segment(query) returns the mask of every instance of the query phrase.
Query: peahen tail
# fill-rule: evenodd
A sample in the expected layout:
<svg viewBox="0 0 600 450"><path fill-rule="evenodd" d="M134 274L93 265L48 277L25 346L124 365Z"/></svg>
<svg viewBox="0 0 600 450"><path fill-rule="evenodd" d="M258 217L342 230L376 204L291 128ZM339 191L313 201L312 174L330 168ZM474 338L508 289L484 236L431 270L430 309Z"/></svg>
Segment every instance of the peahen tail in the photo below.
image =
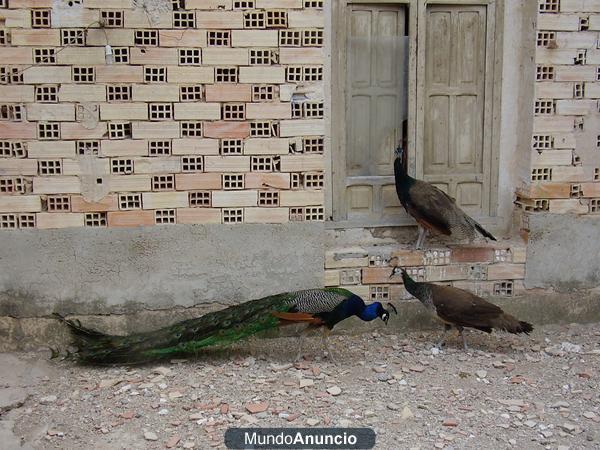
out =
<svg viewBox="0 0 600 450"><path fill-rule="evenodd" d="M81 362L93 364L134 364L192 354L206 347L227 345L262 331L278 327L282 321L271 313L276 312L288 312L294 294L287 293L267 297L232 306L222 310L206 314L198 318L186 320L154 331L137 333L126 336L108 335L83 326L78 320L70 320L57 316L70 328L73 338L73 345L76 349L74 356Z"/></svg>

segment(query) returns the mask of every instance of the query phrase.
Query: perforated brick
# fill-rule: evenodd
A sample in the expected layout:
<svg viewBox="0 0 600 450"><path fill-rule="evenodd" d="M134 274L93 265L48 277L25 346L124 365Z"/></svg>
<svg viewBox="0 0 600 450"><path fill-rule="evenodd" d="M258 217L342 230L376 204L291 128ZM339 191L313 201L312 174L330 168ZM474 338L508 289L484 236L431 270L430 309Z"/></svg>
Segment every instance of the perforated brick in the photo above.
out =
<svg viewBox="0 0 600 450"><path fill-rule="evenodd" d="M1 214L0 215L0 229L17 229L18 227L18 222L17 215L15 214L7 214L3 213Z"/></svg>
<svg viewBox="0 0 600 450"><path fill-rule="evenodd" d="M34 56L34 63L37 64L43 65L56 64L56 50L53 48L33 48Z"/></svg>
<svg viewBox="0 0 600 450"><path fill-rule="evenodd" d="M250 49L249 60L250 65L270 65L275 64L278 62L276 57L277 53L271 49Z"/></svg>
<svg viewBox="0 0 600 450"><path fill-rule="evenodd" d="M445 265L450 264L451 260L451 251L447 249L434 249L425 251L424 257L426 265Z"/></svg>
<svg viewBox="0 0 600 450"><path fill-rule="evenodd" d="M175 189L175 177L171 173L167 175L154 175L152 178L152 191L169 191Z"/></svg>
<svg viewBox="0 0 600 450"><path fill-rule="evenodd" d="M303 153L323 153L324 149L324 137L306 137L302 139L303 145Z"/></svg>
<svg viewBox="0 0 600 450"><path fill-rule="evenodd" d="M173 11L173 28L195 28L195 11Z"/></svg>
<svg viewBox="0 0 600 450"><path fill-rule="evenodd" d="M304 220L307 221L323 221L324 219L324 208L319 206L308 206L304 208L305 216Z"/></svg>
<svg viewBox="0 0 600 450"><path fill-rule="evenodd" d="M87 227L107 227L107 212L91 212L84 214L84 225Z"/></svg>
<svg viewBox="0 0 600 450"><path fill-rule="evenodd" d="M203 172L203 156L182 156L182 172L186 173L197 172Z"/></svg>
<svg viewBox="0 0 600 450"><path fill-rule="evenodd" d="M215 81L219 83L238 83L238 67L215 67Z"/></svg>
<svg viewBox="0 0 600 450"><path fill-rule="evenodd" d="M323 189L324 185L324 176L323 172L308 172L303 175L304 183L304 187L307 189Z"/></svg>
<svg viewBox="0 0 600 450"><path fill-rule="evenodd" d="M202 85L183 85L179 87L180 91L180 102L195 102L203 100L203 92Z"/></svg>
<svg viewBox="0 0 600 450"><path fill-rule="evenodd" d="M123 27L124 23L124 16L123 11L107 10L100 10L100 21L103 26L107 28L116 28Z"/></svg>
<svg viewBox="0 0 600 450"><path fill-rule="evenodd" d="M51 28L51 19L52 11L49 9L31 9L31 24L32 28Z"/></svg>
<svg viewBox="0 0 600 450"><path fill-rule="evenodd" d="M554 114L554 101L552 100L537 100L535 101L534 110L534 114L537 115L550 115Z"/></svg>
<svg viewBox="0 0 600 450"><path fill-rule="evenodd" d="M224 208L222 211L222 223L226 224L229 223L242 223L244 216L243 212L243 208Z"/></svg>
<svg viewBox="0 0 600 450"><path fill-rule="evenodd" d="M277 86L273 85L259 85L252 85L252 102L272 102L276 99L277 91Z"/></svg>
<svg viewBox="0 0 600 450"><path fill-rule="evenodd" d="M144 67L144 81L151 83L163 83L167 81L167 67Z"/></svg>
<svg viewBox="0 0 600 450"><path fill-rule="evenodd" d="M180 124L180 133L182 138L189 137L202 137L202 122L198 121L181 121Z"/></svg>
<svg viewBox="0 0 600 450"><path fill-rule="evenodd" d="M10 66L0 66L0 84L23 84L23 73L19 68Z"/></svg>
<svg viewBox="0 0 600 450"><path fill-rule="evenodd" d="M157 225L172 224L176 223L176 209L161 209L155 211L155 222Z"/></svg>
<svg viewBox="0 0 600 450"><path fill-rule="evenodd" d="M211 191L192 191L188 193L189 197L189 207L211 207Z"/></svg>
<svg viewBox="0 0 600 450"><path fill-rule="evenodd" d="M120 102L131 101L132 91L131 85L127 84L120 84L116 85L106 85L107 93L107 102Z"/></svg>
<svg viewBox="0 0 600 450"><path fill-rule="evenodd" d="M85 39L86 33L84 29L61 29L61 42L63 46L84 46L86 42L85 43Z"/></svg>
<svg viewBox="0 0 600 450"><path fill-rule="evenodd" d="M111 161L111 173L117 175L125 175L132 174L134 170L134 163L132 159L126 158L112 158Z"/></svg>
<svg viewBox="0 0 600 450"><path fill-rule="evenodd" d="M170 140L149 140L148 143L148 155L152 157L165 156L171 155L172 151L172 144Z"/></svg>
<svg viewBox="0 0 600 450"><path fill-rule="evenodd" d="M119 140L131 138L132 134L132 127L130 122L112 122L108 124L109 132L109 139Z"/></svg>
<svg viewBox="0 0 600 450"><path fill-rule="evenodd" d="M222 109L222 118L225 120L244 120L246 116L246 108L245 104L241 103L232 103L228 104L223 104Z"/></svg>
<svg viewBox="0 0 600 450"><path fill-rule="evenodd" d="M512 259L511 253L510 249L495 249L494 252L494 262L510 262Z"/></svg>
<svg viewBox="0 0 600 450"><path fill-rule="evenodd" d="M66 195L51 195L46 198L46 202L47 208L45 209L49 212L67 212L71 210L71 204L70 197Z"/></svg>
<svg viewBox="0 0 600 450"><path fill-rule="evenodd" d="M548 47L551 42L555 42L556 38L556 33L553 31L538 31L537 33L536 44L539 47Z"/></svg>
<svg viewBox="0 0 600 450"><path fill-rule="evenodd" d="M59 160L38 160L38 173L43 176L60 175L62 174L62 160L58 159Z"/></svg>
<svg viewBox="0 0 600 450"><path fill-rule="evenodd" d="M212 47L229 47L231 44L231 31L227 30L213 30L208 32L208 45Z"/></svg>
<svg viewBox="0 0 600 450"><path fill-rule="evenodd" d="M266 18L265 11L259 10L253 11L248 11L244 13L244 28L253 29L264 29L266 25Z"/></svg>
<svg viewBox="0 0 600 450"><path fill-rule="evenodd" d="M553 139L552 135L533 135L532 146L533 149L541 152L541 151L553 148Z"/></svg>
<svg viewBox="0 0 600 450"><path fill-rule="evenodd" d="M538 9L540 13L558 13L560 8L560 0L539 0Z"/></svg>
<svg viewBox="0 0 600 450"><path fill-rule="evenodd" d="M222 188L225 190L235 190L244 189L244 174L222 174Z"/></svg>
<svg viewBox="0 0 600 450"><path fill-rule="evenodd" d="M389 286L369 286L369 297L371 301L385 301L389 300L390 296L390 290Z"/></svg>
<svg viewBox="0 0 600 450"><path fill-rule="evenodd" d="M38 122L38 140L59 140L61 136L60 131L60 123L54 122Z"/></svg>
<svg viewBox="0 0 600 450"><path fill-rule="evenodd" d="M324 1L325 0L304 0L303 3L303 7L309 9L323 9Z"/></svg>
<svg viewBox="0 0 600 450"><path fill-rule="evenodd" d="M220 142L220 155L241 155L243 152L243 140L239 139L222 139Z"/></svg>
<svg viewBox="0 0 600 450"><path fill-rule="evenodd" d="M159 35L158 30L135 30L134 35L134 42L136 46L159 46Z"/></svg>
<svg viewBox="0 0 600 450"><path fill-rule="evenodd" d="M35 228L36 226L36 218L35 214L19 214L18 217L19 228L25 229L28 228Z"/></svg>
<svg viewBox="0 0 600 450"><path fill-rule="evenodd" d="M533 168L531 174L531 180L534 181L551 181L552 177L552 169L550 168Z"/></svg>
<svg viewBox="0 0 600 450"><path fill-rule="evenodd" d="M150 120L155 121L162 121L169 120L173 119L173 105L170 103L149 103L149 116Z"/></svg>
<svg viewBox="0 0 600 450"><path fill-rule="evenodd" d="M514 290L513 281L501 281L497 282L494 282L493 289L493 295L498 296L513 296Z"/></svg>
<svg viewBox="0 0 600 450"><path fill-rule="evenodd" d="M555 71L553 66L537 66L536 71L536 80L539 81L550 81L554 80Z"/></svg>
<svg viewBox="0 0 600 450"><path fill-rule="evenodd" d="M259 138L262 137L266 137L277 136L276 125L273 121L255 121L250 123L250 136Z"/></svg>
<svg viewBox="0 0 600 450"><path fill-rule="evenodd" d="M275 168L274 156L251 156L251 172L272 172Z"/></svg>
<svg viewBox="0 0 600 450"><path fill-rule="evenodd" d="M307 47L319 47L323 46L324 37L323 36L323 29L307 29L302 31L302 46Z"/></svg>
<svg viewBox="0 0 600 450"><path fill-rule="evenodd" d="M197 48L186 48L182 49L178 49L178 60L180 66L196 66L201 64L201 50Z"/></svg>
<svg viewBox="0 0 600 450"><path fill-rule="evenodd" d="M114 63L117 64L128 64L130 59L130 56L129 47L113 47L113 53Z"/></svg>
<svg viewBox="0 0 600 450"><path fill-rule="evenodd" d="M255 8L255 1L253 0L234 0L233 3L233 9L251 9Z"/></svg>
<svg viewBox="0 0 600 450"><path fill-rule="evenodd" d="M124 193L118 195L119 207L120 210L133 210L142 208L142 198L141 194L137 193Z"/></svg>
<svg viewBox="0 0 600 450"><path fill-rule="evenodd" d="M258 196L258 205L262 207L275 207L279 206L279 191L259 191Z"/></svg>
<svg viewBox="0 0 600 450"><path fill-rule="evenodd" d="M302 38L302 30L296 29L290 29L286 30L279 30L279 46L284 47L300 47L303 41Z"/></svg>
<svg viewBox="0 0 600 450"><path fill-rule="evenodd" d="M92 140L82 140L76 142L77 155L98 155L100 148L100 141Z"/></svg>

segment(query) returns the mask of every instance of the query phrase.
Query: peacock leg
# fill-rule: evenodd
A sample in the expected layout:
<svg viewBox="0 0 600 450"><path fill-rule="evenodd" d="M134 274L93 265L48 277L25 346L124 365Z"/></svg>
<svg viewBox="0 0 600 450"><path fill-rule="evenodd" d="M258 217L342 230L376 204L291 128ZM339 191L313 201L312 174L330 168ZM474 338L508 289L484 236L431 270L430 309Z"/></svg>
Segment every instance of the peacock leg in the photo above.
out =
<svg viewBox="0 0 600 450"><path fill-rule="evenodd" d="M294 361L296 362L300 361L303 355L302 353L302 349L305 337L307 332L307 328L306 328L301 331L299 338L298 347L298 352L296 357Z"/></svg>
<svg viewBox="0 0 600 450"><path fill-rule="evenodd" d="M464 328L460 326L457 326L458 332L462 339L463 345L465 351L468 351L469 349L467 345L466 338L464 334Z"/></svg>
<svg viewBox="0 0 600 450"><path fill-rule="evenodd" d="M419 230L419 233L417 241L415 245L415 249L421 249L424 243L428 230L420 225L418 226Z"/></svg>
<svg viewBox="0 0 600 450"><path fill-rule="evenodd" d="M447 337L447 333L451 330L452 326L448 324L444 324L444 330L440 340L436 343L436 347L441 350L442 347L445 343Z"/></svg>
<svg viewBox="0 0 600 450"><path fill-rule="evenodd" d="M329 345L329 343L328 338L331 332L331 330L330 329L326 327L322 327L323 332L322 335L322 343L325 351L324 352L327 357L336 365L338 365L338 364Z"/></svg>

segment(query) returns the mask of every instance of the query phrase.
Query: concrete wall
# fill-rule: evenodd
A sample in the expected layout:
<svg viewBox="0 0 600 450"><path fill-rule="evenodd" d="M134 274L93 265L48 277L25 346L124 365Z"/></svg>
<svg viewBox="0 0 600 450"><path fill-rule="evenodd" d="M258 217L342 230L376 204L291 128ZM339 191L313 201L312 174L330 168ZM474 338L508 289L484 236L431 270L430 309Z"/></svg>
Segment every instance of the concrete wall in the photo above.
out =
<svg viewBox="0 0 600 450"><path fill-rule="evenodd" d="M593 217L553 214L536 214L530 216L529 222L530 226L529 243L527 250L525 288L552 288L562 291L577 289L587 289L600 287L600 218Z"/></svg>
<svg viewBox="0 0 600 450"><path fill-rule="evenodd" d="M213 303L223 305L252 299L279 292L322 286L324 261L323 223L298 223L278 225L197 225L156 227L139 229L101 230L82 229L0 232L0 316L25 317L39 317L56 311L65 314L105 314L192 306Z"/></svg>

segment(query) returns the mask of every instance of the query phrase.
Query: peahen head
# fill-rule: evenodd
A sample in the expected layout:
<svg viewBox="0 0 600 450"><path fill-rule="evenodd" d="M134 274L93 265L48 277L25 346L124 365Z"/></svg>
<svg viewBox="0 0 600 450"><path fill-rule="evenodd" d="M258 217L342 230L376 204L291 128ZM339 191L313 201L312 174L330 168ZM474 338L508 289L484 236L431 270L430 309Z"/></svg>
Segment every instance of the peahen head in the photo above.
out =
<svg viewBox="0 0 600 450"><path fill-rule="evenodd" d="M394 155L395 159L400 159L402 162L404 154L404 150L400 143L399 143L394 152Z"/></svg>
<svg viewBox="0 0 600 450"><path fill-rule="evenodd" d="M375 319L379 317L387 325L390 316L390 312L386 309L383 306L380 302L375 302L368 305L363 309L362 313L358 314L361 319L365 321L370 321ZM388 303L388 305L392 310L397 315L397 310L392 304Z"/></svg>

